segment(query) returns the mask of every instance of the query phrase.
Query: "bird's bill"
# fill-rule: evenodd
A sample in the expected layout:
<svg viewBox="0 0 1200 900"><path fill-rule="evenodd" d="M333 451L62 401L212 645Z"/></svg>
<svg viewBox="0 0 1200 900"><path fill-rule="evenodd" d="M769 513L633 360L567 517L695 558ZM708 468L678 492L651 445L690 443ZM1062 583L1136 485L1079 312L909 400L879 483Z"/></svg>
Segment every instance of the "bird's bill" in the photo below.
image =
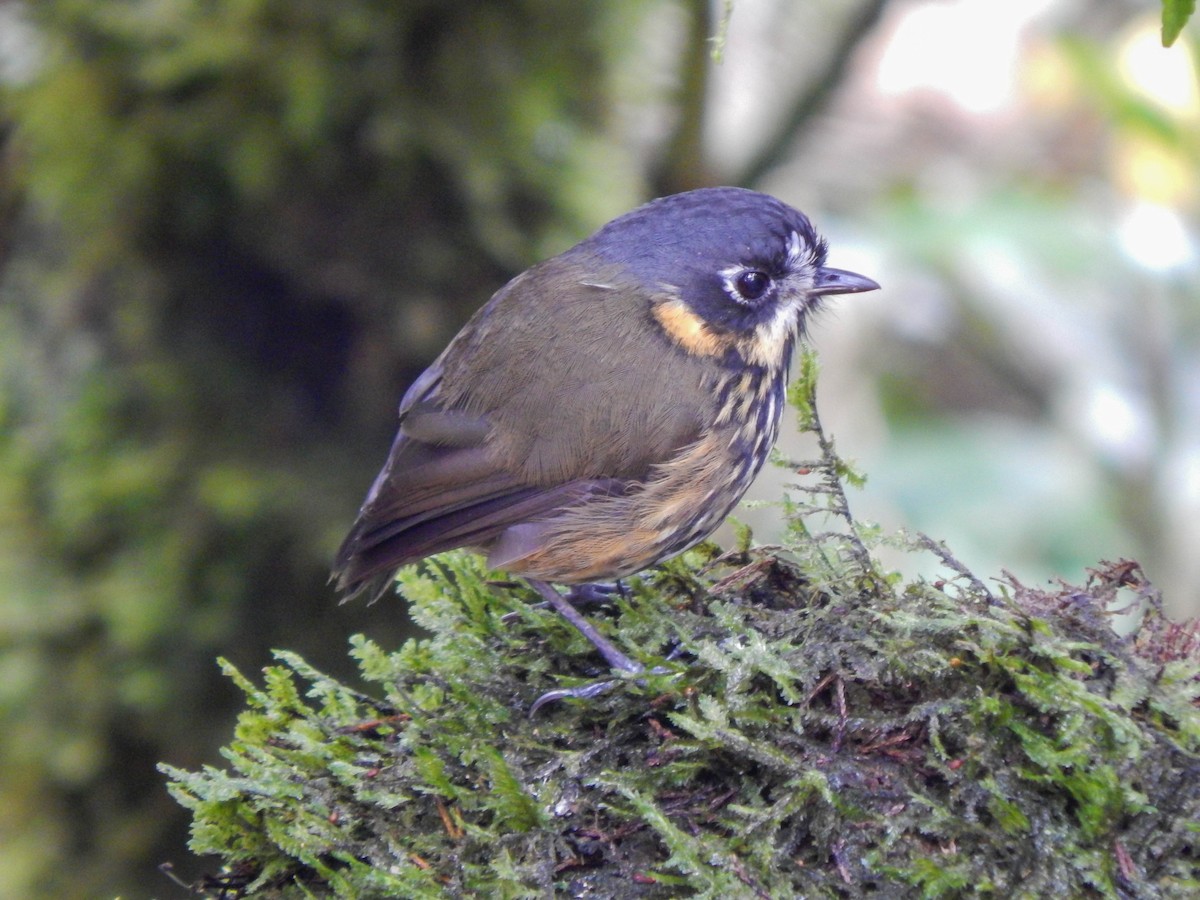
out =
<svg viewBox="0 0 1200 900"><path fill-rule="evenodd" d="M850 271L827 267L818 269L811 293L817 295L843 294L870 291L880 289L880 285L870 278Z"/></svg>

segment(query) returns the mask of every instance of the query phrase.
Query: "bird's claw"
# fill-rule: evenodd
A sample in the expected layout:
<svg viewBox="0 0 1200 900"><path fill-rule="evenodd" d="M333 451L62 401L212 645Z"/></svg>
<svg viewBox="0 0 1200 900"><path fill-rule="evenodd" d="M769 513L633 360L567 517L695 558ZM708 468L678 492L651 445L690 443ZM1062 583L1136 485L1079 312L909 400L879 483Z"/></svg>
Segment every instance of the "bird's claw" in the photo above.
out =
<svg viewBox="0 0 1200 900"><path fill-rule="evenodd" d="M571 688L562 688L549 691L538 697L530 707L529 716L533 718L544 705L566 699L589 700L602 694L611 689L623 679L607 679ZM655 675L666 674L671 670L660 666L649 670L648 674ZM636 679L636 684L645 685L644 679Z"/></svg>
<svg viewBox="0 0 1200 900"><path fill-rule="evenodd" d="M604 680L573 688L562 688L549 691L538 697L530 707L529 716L533 718L544 705L566 699L576 699L589 700L609 690L616 684L616 680Z"/></svg>

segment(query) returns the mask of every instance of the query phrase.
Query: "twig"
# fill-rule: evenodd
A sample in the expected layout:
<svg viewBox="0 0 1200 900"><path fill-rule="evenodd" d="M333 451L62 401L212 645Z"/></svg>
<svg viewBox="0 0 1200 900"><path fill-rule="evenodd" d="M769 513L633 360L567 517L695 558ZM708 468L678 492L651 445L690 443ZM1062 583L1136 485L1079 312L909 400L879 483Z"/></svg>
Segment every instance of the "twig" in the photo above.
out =
<svg viewBox="0 0 1200 900"><path fill-rule="evenodd" d="M888 0L867 0L846 23L839 37L831 42L833 49L827 58L824 67L810 83L810 87L796 98L775 135L750 161L740 175L732 182L751 187L758 185L766 175L784 159L800 133L808 123L825 105L843 79L854 52L880 18Z"/></svg>
<svg viewBox="0 0 1200 900"><path fill-rule="evenodd" d="M953 556L943 543L934 540L926 534L917 532L918 545L933 553L948 568L967 581L975 593L985 598L990 605L997 602L995 597L979 579L964 565Z"/></svg>

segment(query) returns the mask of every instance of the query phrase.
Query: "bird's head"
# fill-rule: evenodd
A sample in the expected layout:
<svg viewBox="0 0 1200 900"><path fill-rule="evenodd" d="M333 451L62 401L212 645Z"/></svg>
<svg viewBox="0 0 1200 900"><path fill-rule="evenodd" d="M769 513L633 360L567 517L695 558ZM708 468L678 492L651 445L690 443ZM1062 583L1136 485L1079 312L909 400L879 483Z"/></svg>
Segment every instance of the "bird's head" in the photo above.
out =
<svg viewBox="0 0 1200 900"><path fill-rule="evenodd" d="M688 352L772 368L785 366L806 318L827 295L875 290L880 285L865 276L825 266L827 246L806 216L771 196L744 189L726 187L695 190L653 201L609 223L580 247L617 265L646 290L652 316L668 338Z"/></svg>

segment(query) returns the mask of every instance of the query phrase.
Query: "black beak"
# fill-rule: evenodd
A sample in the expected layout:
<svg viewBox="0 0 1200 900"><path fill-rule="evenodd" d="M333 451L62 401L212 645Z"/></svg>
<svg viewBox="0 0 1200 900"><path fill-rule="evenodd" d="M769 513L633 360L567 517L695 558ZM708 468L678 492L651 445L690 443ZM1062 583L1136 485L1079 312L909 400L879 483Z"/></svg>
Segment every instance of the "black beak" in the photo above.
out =
<svg viewBox="0 0 1200 900"><path fill-rule="evenodd" d="M820 296L834 294L843 294L870 291L879 289L880 285L873 280L857 273L834 268L823 267L817 270L815 281L810 294Z"/></svg>

